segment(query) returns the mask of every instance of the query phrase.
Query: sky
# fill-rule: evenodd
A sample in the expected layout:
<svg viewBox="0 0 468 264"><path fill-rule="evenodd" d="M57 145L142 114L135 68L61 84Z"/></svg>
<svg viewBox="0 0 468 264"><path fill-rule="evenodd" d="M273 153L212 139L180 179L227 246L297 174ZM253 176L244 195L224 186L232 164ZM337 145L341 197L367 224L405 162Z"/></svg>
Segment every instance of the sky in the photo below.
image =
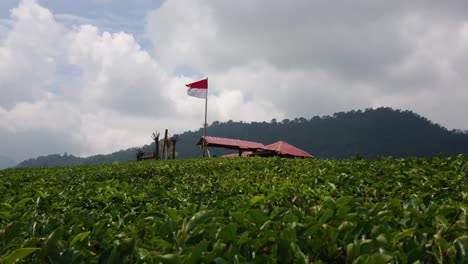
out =
<svg viewBox="0 0 468 264"><path fill-rule="evenodd" d="M386 106L415 112L450 129L468 129L468 119L463 115L468 109L468 5L468 1L372 0L340 1L318 0L241 0L237 1L219 0L1 0L0 5L0 155L19 161L41 155L65 153L83 156L108 153L150 143L151 132L167 129L173 134L200 128L204 121L204 100L187 96L184 84L209 77L208 122L233 120L253 121L331 115L336 112Z"/></svg>

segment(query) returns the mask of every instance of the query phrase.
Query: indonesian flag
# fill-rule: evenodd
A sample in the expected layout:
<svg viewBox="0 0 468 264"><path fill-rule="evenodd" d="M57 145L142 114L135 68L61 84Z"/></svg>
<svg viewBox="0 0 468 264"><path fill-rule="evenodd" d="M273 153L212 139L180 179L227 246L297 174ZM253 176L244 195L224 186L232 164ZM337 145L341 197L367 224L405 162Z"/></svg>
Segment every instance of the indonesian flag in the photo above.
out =
<svg viewBox="0 0 468 264"><path fill-rule="evenodd" d="M204 98L207 98L208 80L208 78L202 80L187 84L186 85L189 89L187 90L187 94L190 96L206 99Z"/></svg>

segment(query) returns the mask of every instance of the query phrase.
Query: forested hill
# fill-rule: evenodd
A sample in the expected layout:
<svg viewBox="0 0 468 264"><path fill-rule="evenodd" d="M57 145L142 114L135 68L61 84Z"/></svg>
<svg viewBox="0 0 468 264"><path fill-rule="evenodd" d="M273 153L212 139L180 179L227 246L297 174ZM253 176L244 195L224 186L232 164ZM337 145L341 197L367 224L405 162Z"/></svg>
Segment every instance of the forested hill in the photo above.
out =
<svg viewBox="0 0 468 264"><path fill-rule="evenodd" d="M268 144L281 140L286 141L306 151L319 158L342 159L358 154L366 158L373 158L379 156L408 157L408 156L427 157L442 154L448 156L460 154L468 154L468 133L457 130L449 130L424 118L410 111L402 111L389 108L379 108L355 111L335 113L331 116L305 118L287 119L280 121L274 119L270 122L215 122L208 127L208 135L214 136L244 139ZM99 155L86 158L81 158L70 155L50 155L24 161L17 167L43 167L88 164L107 163L118 161L130 161L135 160L136 147L107 155ZM178 158L187 158L200 156L200 149L195 145L202 135L202 129L195 131L185 132L179 135L181 139L177 144ZM225 153L212 149L210 154L219 155ZM143 146L144 151L153 149L154 145Z"/></svg>

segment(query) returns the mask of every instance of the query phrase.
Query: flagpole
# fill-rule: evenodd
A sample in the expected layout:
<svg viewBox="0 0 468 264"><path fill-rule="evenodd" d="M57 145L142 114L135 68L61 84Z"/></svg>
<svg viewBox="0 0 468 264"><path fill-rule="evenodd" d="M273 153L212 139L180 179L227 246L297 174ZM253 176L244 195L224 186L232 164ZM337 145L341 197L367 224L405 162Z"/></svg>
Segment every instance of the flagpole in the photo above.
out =
<svg viewBox="0 0 468 264"><path fill-rule="evenodd" d="M205 152L207 148L206 140L205 138L207 134L207 109L208 89L208 78L201 80L191 83L184 85L189 88L187 92L189 96L193 96L199 98L203 98L202 94L205 98L205 118L204 125L203 138L201 146L202 153L202 157L205 157Z"/></svg>
<svg viewBox="0 0 468 264"><path fill-rule="evenodd" d="M205 157L206 147L206 140L207 124L207 105L208 91L208 87L206 91L205 104L205 117L204 128L204 132L203 139L204 137L202 148L203 148L202 153L202 157ZM208 77L207 80L208 82Z"/></svg>

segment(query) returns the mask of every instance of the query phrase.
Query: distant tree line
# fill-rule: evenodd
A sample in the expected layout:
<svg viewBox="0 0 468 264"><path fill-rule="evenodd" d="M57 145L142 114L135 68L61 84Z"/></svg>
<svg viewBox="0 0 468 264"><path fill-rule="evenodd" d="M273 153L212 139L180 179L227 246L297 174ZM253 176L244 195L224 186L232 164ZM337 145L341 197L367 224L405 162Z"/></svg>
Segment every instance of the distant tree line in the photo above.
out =
<svg viewBox="0 0 468 264"><path fill-rule="evenodd" d="M450 130L423 117L411 111L395 110L391 108L378 108L336 113L331 116L315 116L308 119L303 117L278 121L274 118L269 122L235 122L231 120L224 122L215 121L208 128L208 135L215 136L242 139L269 144L281 140L285 141L310 153L318 158L333 159L349 158L355 155L365 158L374 158L380 156L407 157L411 156L420 157L428 157L440 154L450 156L461 154L468 154L468 131L456 130ZM98 155L85 158L76 157L71 155L50 155L28 160L20 163L18 167L45 167L105 163L131 161L135 160L136 147L107 155ZM196 131L188 131L179 135L180 139L177 149L177 158L191 158L200 156L200 149L196 145L202 134L202 128ZM217 149L210 149L210 154L218 156L227 153L234 152ZM154 144L141 147L144 152L154 149Z"/></svg>

